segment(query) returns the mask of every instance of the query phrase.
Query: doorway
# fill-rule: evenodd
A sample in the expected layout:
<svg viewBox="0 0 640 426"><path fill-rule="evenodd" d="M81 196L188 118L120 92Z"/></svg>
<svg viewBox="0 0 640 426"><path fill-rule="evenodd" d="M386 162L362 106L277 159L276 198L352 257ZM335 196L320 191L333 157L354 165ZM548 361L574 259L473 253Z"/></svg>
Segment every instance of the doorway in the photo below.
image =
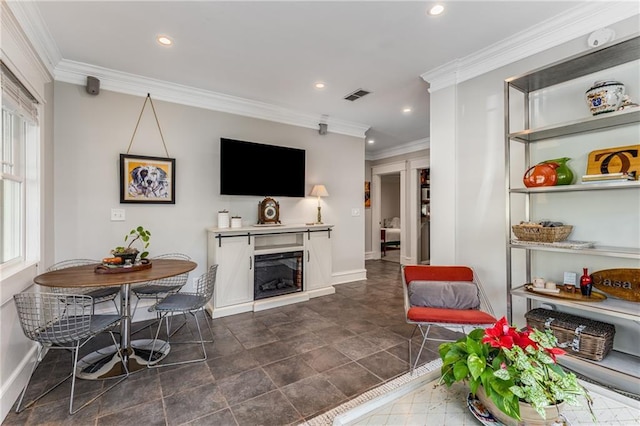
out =
<svg viewBox="0 0 640 426"><path fill-rule="evenodd" d="M400 180L400 173L392 173L381 176L381 214L382 224L380 236L381 240L381 259L390 262L400 263L401 235L401 218L400 193L401 189Z"/></svg>
<svg viewBox="0 0 640 426"><path fill-rule="evenodd" d="M430 169L425 168L420 170L419 176L420 182L420 220L419 237L420 241L418 253L419 264L430 264L430 240L429 236L430 226Z"/></svg>
<svg viewBox="0 0 640 426"><path fill-rule="evenodd" d="M390 219L397 218L396 224L398 226L392 231L394 240L397 241L398 249L392 251L397 252L397 260L400 264L404 264L408 263L406 258L407 246L404 242L406 241L406 185L406 166L405 162L397 162L372 167L371 201L372 211L371 233L372 237L372 248L375 259L382 259L388 255L383 256L383 244L391 240L383 241L382 235L385 225L390 225L390 221L384 222ZM383 181L388 183L393 182L393 186L398 188L395 192L394 200L386 203L392 205L397 210L393 210L388 206L383 206L385 197L383 195ZM385 244L386 247L390 247L390 244Z"/></svg>

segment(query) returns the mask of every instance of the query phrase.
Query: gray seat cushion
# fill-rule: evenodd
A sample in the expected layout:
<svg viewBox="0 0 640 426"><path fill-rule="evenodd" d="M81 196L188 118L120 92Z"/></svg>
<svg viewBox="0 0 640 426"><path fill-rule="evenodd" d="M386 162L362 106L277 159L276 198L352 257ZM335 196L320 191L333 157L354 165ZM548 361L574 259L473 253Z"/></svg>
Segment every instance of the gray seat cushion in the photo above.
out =
<svg viewBox="0 0 640 426"><path fill-rule="evenodd" d="M477 287L474 283L463 281L428 281L416 280L410 282L408 286L409 299L411 306L417 306L437 308L460 309L479 309L480 303Z"/></svg>

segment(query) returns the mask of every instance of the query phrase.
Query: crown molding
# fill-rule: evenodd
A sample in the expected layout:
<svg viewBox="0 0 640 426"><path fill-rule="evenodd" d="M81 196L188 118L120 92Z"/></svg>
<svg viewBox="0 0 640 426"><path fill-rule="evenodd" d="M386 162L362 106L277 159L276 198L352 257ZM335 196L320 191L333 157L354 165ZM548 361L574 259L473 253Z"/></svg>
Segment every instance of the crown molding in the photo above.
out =
<svg viewBox="0 0 640 426"><path fill-rule="evenodd" d="M66 60L61 60L55 68L55 80L80 85L86 85L86 76L93 76L98 78L102 89L143 97L149 93L153 93L154 99L228 113L318 130L319 122L327 123L329 132L361 138L365 138L365 132L369 129L368 125L332 118L325 115L300 112L261 102L154 79L83 63Z"/></svg>
<svg viewBox="0 0 640 426"><path fill-rule="evenodd" d="M32 45L39 58L46 68L49 75L53 75L55 67L62 58L61 54L50 33L41 15L36 3L31 1L14 1L6 2L1 2L10 9L23 32Z"/></svg>
<svg viewBox="0 0 640 426"><path fill-rule="evenodd" d="M609 2L594 1L587 4L582 4L561 15L552 18L542 23L465 57L455 60L422 74L421 77L430 84L429 93L433 92L473 78L554 47L594 31L638 14L638 5L635 1Z"/></svg>
<svg viewBox="0 0 640 426"><path fill-rule="evenodd" d="M41 103L45 102L44 85L51 81L52 75L48 70L41 60L38 53L30 42L28 38L21 28L20 23L7 2L3 1L0 5L0 23L2 44L0 44L0 57L2 60L36 99Z"/></svg>
<svg viewBox="0 0 640 426"><path fill-rule="evenodd" d="M415 152L429 149L430 145L430 138L424 138L414 141L410 142L387 149L383 149L369 153L365 154L365 160L375 161L391 157L405 154L409 154Z"/></svg>

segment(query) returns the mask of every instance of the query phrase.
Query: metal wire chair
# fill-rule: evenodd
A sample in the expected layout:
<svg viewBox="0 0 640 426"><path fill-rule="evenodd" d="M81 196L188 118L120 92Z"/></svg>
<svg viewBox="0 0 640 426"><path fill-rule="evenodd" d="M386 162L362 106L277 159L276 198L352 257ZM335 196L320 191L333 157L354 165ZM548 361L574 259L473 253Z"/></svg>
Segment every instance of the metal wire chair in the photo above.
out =
<svg viewBox="0 0 640 426"><path fill-rule="evenodd" d="M52 391L72 376L69 413L74 414L85 407L128 377L129 373L127 366L123 363L125 374L122 378L85 403L79 408L74 411L73 406L79 350L94 337L103 332L108 331L116 348L118 346L111 328L117 326L120 322L120 315L93 315L94 300L91 296L76 294L46 293L20 293L13 296L22 329L27 338L38 343L38 350L37 357L19 400L16 409L18 414ZM72 351L73 357L72 372L59 382L26 405L20 409L34 371L42 360L46 349L60 349Z"/></svg>
<svg viewBox="0 0 640 426"><path fill-rule="evenodd" d="M176 293L187 283L189 272L158 280L151 281L131 286L131 291L137 298L132 315L134 317L138 304L141 299L153 299L157 302L167 295ZM188 255L180 253L170 253L156 256L151 259L168 259L191 260L191 259Z"/></svg>
<svg viewBox="0 0 640 426"><path fill-rule="evenodd" d="M473 269L467 266L423 265L402 265L402 278L404 298L405 316L406 323L416 325L409 339L409 355L410 375L415 370L427 341L445 342L451 340L428 336L432 326L438 326L466 334L475 328L481 327L485 328L497 322L491 304L483 289L482 283ZM471 308L463 308L448 306L429 306L413 305L410 300L409 288L413 282L434 285L439 282L447 286L457 282L466 286L470 284L477 295L478 306ZM412 340L417 329L422 336L422 342L414 363L412 359ZM455 289L449 289L455 293Z"/></svg>
<svg viewBox="0 0 640 426"><path fill-rule="evenodd" d="M197 315L198 312L202 311L210 333L214 337L204 308L213 295L218 265L214 264L208 268L207 272L200 276L195 282L196 292L180 292L169 295L149 308L149 312L156 312L160 313L160 319L151 350L147 366L150 368L184 364L203 361L207 359L205 344L202 334ZM168 321L168 316L178 313L190 313L194 317L199 337L199 341L181 341L177 343L200 343L204 357L195 359L162 364L158 364L162 359L153 360L153 356L162 324L163 320ZM170 343L168 338L172 337L168 334L166 343L157 351L162 351Z"/></svg>
<svg viewBox="0 0 640 426"><path fill-rule="evenodd" d="M118 306L116 300L115 300L119 293L121 287L116 286L112 287L76 287L72 288L50 287L51 291L55 293L61 293L84 294L92 297L95 303L99 303L112 301L118 313L119 311ZM70 259L56 263L48 268L47 271L54 271L76 266L82 266L101 263L100 261L91 259Z"/></svg>

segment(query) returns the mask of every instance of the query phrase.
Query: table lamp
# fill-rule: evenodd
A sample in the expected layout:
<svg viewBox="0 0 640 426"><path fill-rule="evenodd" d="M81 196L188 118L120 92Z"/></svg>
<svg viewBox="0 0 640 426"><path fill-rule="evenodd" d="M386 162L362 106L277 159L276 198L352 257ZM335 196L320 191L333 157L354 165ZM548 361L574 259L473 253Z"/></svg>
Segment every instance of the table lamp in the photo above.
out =
<svg viewBox="0 0 640 426"><path fill-rule="evenodd" d="M314 185L310 194L312 196L316 196L318 200L317 224L322 224L321 217L321 202L320 198L325 197L329 195L324 185Z"/></svg>

